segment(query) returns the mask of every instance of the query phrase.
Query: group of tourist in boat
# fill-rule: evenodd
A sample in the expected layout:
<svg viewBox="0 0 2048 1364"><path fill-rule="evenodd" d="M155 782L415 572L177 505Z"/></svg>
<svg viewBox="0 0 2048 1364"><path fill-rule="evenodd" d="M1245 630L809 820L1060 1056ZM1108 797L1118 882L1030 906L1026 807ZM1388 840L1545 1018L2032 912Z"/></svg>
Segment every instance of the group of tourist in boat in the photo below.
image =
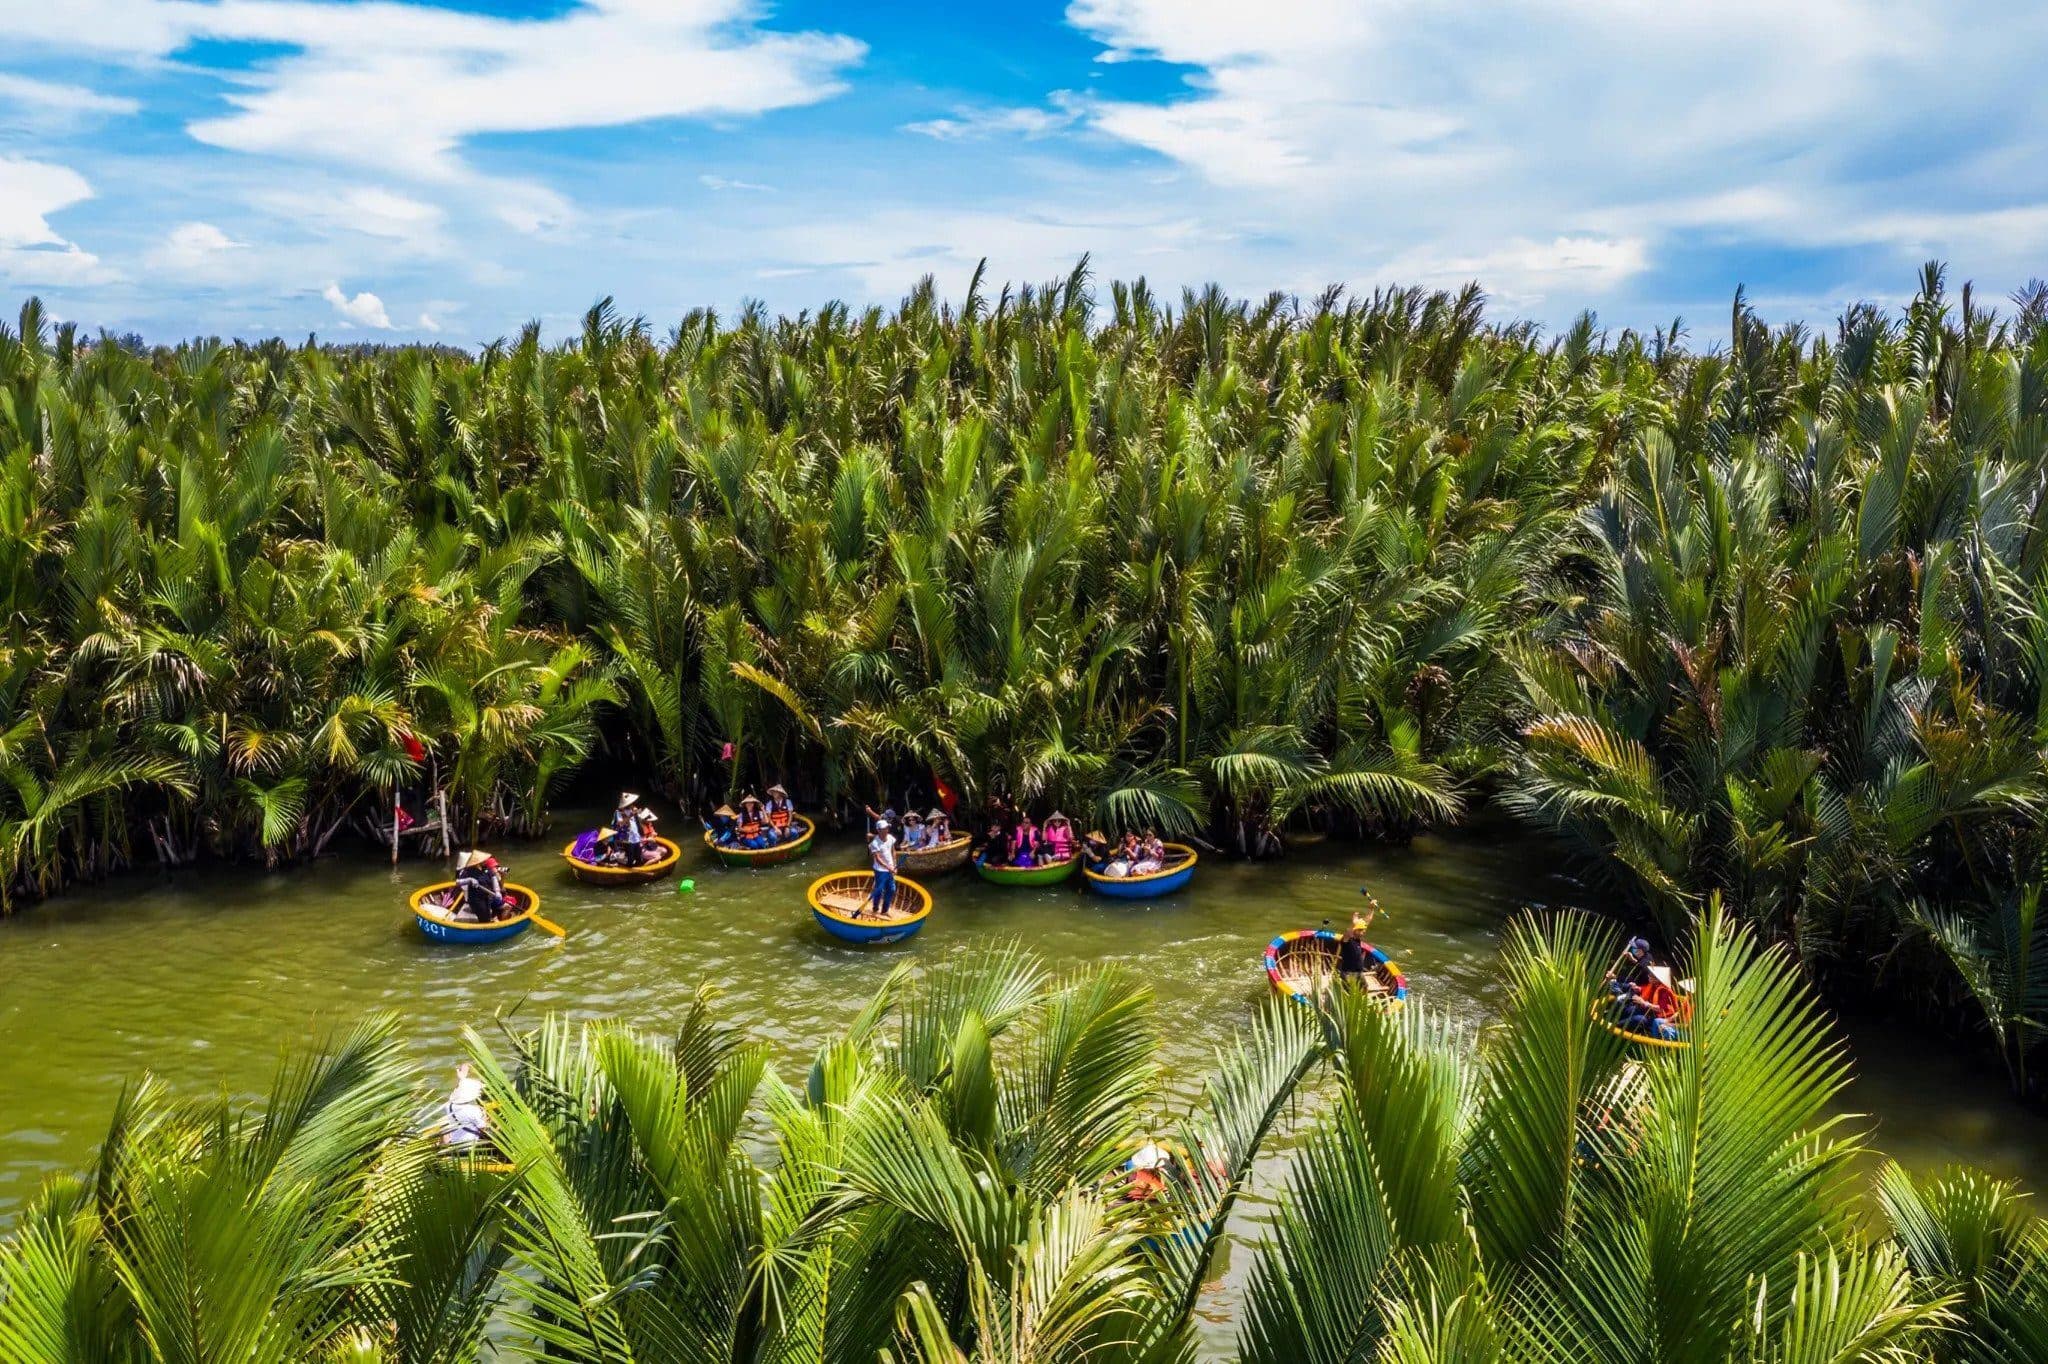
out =
<svg viewBox="0 0 2048 1364"><path fill-rule="evenodd" d="M1101 834L1091 833L1086 841L1088 867L1098 875L1117 879L1148 876L1163 870L1167 860L1167 848L1155 829L1147 829L1142 836L1128 830L1113 847Z"/></svg>
<svg viewBox="0 0 2048 1364"><path fill-rule="evenodd" d="M778 784L768 788L768 800L764 802L752 792L742 796L738 812L728 804L720 805L707 824L714 847L762 850L802 837L792 799L787 789Z"/></svg>
<svg viewBox="0 0 2048 1364"><path fill-rule="evenodd" d="M1614 969L1605 977L1605 985L1612 1002L1611 1019L1622 1032L1674 1044L1682 1039L1681 1026L1684 1006L1674 982L1670 966L1652 959L1649 941L1639 936L1630 939Z"/></svg>
<svg viewBox="0 0 2048 1364"><path fill-rule="evenodd" d="M664 851L657 842L657 817L641 802L638 793L621 792L608 824L594 833L593 845L581 859L599 865L630 868L661 859Z"/></svg>
<svg viewBox="0 0 2048 1364"><path fill-rule="evenodd" d="M1048 816L1043 826L1038 825L1028 813L1021 813L1011 822L998 813L988 824L978 859L983 865L1026 869L1068 862L1076 855L1077 843L1070 819L1056 810Z"/></svg>

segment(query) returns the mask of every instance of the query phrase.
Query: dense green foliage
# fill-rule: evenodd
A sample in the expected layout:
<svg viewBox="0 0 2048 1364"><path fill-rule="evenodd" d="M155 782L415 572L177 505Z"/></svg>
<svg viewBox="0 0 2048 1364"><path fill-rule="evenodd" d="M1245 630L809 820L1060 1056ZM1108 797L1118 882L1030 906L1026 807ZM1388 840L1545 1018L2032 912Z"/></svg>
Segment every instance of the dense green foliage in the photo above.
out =
<svg viewBox="0 0 2048 1364"><path fill-rule="evenodd" d="M1720 1363L2022 1362L2048 1350L2048 1231L2012 1187L1960 1169L1926 1181L1886 1167L1875 1204L1859 1196L1858 1138L1826 1114L1846 1068L1795 968L1711 907L1686 968L1699 979L1698 1046L1643 1056L1592 1018L1614 930L1574 917L1517 925L1504 957L1511 990L1496 1024L1476 1040L1419 1007L1388 1016L1359 996L1321 1009L1276 1000L1223 1047L1193 1106L1159 1069L1159 1024L1147 989L1111 968L1056 979L1014 949L959 958L922 976L902 970L793 1085L701 999L670 1038L554 1019L468 1046L495 1105L495 1160L447 1157L420 1122L436 1105L386 1024L372 1023L284 1066L265 1104L180 1103L150 1083L125 1098L93 1168L47 1187L0 1247L0 1353L16 1364L333 1360L452 1364L488 1357L707 1364L711 1361L1183 1361L1202 1353L1194 1322L1213 1254L1227 1231L1252 1243L1235 1353L1253 1364ZM1160 1203L1130 1202L1124 1164L1143 1142L1164 1137L1192 1155ZM1269 1217L1232 1216L1257 1161L1281 1187Z"/></svg>
<svg viewBox="0 0 2048 1364"><path fill-rule="evenodd" d="M924 285L893 313L685 318L664 341L600 304L576 338L545 348L533 329L482 354L199 343L142 354L47 328L33 303L0 350L0 892L38 893L145 858L306 856L354 818L374 825L392 788L448 784L468 835L537 830L557 784L600 750L693 806L775 778L824 806L942 778L973 800L998 792L1266 852L1303 823L1395 837L1495 801L1570 840L1588 874L1674 939L1711 893L1837 988L1872 986L1987 1023L2020 1088L2048 1017L2048 925L2039 918L2048 702L2048 339L2038 293L2007 321L1948 298L1933 266L1902 317L1856 307L1828 337L1766 328L1738 296L1726 348L1689 351L1676 335L1487 323L1476 291L1241 303L1207 291L1166 309L1141 285L1116 285L1102 308L1086 278L948 308ZM428 743L428 774L405 756L407 732Z"/></svg>

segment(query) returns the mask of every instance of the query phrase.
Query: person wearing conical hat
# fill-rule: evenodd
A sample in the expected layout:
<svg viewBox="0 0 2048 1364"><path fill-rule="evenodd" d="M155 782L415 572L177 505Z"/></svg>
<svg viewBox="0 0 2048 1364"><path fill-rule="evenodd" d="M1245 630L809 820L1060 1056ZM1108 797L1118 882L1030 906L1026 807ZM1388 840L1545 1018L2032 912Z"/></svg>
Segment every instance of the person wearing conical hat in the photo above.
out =
<svg viewBox="0 0 2048 1364"><path fill-rule="evenodd" d="M629 867L639 865L642 859L644 837L638 811L639 794L628 791L622 791L610 823L614 836L609 849L620 865Z"/></svg>
<svg viewBox="0 0 2048 1364"><path fill-rule="evenodd" d="M925 815L928 846L935 847L952 841L953 836L949 817L942 807L935 807Z"/></svg>
<svg viewBox="0 0 2048 1364"><path fill-rule="evenodd" d="M794 806L787 789L778 784L769 787L766 811L769 825L777 841L786 841L796 834Z"/></svg>
<svg viewBox="0 0 2048 1364"><path fill-rule="evenodd" d="M773 846L774 840L764 814L763 804L757 795L749 793L741 798L739 822L739 840L742 846L751 849L763 849Z"/></svg>
<svg viewBox="0 0 2048 1364"><path fill-rule="evenodd" d="M737 840L738 815L729 804L721 804L714 813L706 827L711 833L714 846L730 846Z"/></svg>
<svg viewBox="0 0 2048 1364"><path fill-rule="evenodd" d="M904 816L904 828L900 848L904 852L921 850L928 845L929 836L921 816L913 810Z"/></svg>
<svg viewBox="0 0 2048 1364"><path fill-rule="evenodd" d="M503 904L502 875L496 871L490 858L480 850L466 850L458 854L455 879L459 894L459 903L454 918L466 921L488 922L498 917Z"/></svg>
<svg viewBox="0 0 2048 1364"><path fill-rule="evenodd" d="M1068 861L1073 857L1076 847L1073 830L1068 817L1056 810L1046 820L1039 835L1043 859L1050 864Z"/></svg>

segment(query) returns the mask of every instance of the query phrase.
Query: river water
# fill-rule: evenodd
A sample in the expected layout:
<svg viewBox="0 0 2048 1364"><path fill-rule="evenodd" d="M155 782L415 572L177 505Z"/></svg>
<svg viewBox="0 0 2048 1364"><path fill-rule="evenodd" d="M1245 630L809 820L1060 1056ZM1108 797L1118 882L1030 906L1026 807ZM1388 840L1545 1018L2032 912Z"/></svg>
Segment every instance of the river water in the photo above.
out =
<svg viewBox="0 0 2048 1364"><path fill-rule="evenodd" d="M1067 888L1038 890L989 887L966 870L930 881L938 905L923 934L906 945L860 950L824 937L805 908L804 888L827 869L861 864L855 839L823 835L811 856L779 868L727 872L691 843L679 875L695 879L694 894L677 894L677 880L615 890L571 881L554 851L595 812L565 815L557 839L511 851L512 877L541 891L545 915L570 931L560 944L536 930L496 947L460 950L423 941L404 907L409 888L437 876L417 860L394 869L366 854L268 875L237 867L129 877L24 911L0 928L0 1224L45 1176L87 1160L122 1085L148 1067L180 1093L260 1093L283 1049L367 1010L390 1010L404 1018L425 1061L452 1064L460 1028L514 1005L666 1028L705 981L722 989L721 1014L770 1039L788 1059L790 1079L901 960L933 961L998 940L1021 940L1058 968L1114 960L1141 974L1156 990L1169 1064L1193 1086L1219 1041L1267 995L1259 954L1276 931L1345 921L1369 881L1387 911L1373 936L1402 963L1419 998L1477 1023L1497 996L1493 968L1504 921L1521 906L1571 898L1541 846L1491 831L1427 837L1406 848L1319 845L1272 864L1204 860L1189 891L1155 902L1112 902ZM1847 1107L1874 1116L1874 1144L1919 1170L1965 1160L2048 1190L2048 1123L2008 1101L1998 1073L1885 1025L1851 1028L1860 1071ZM1205 1307L1219 1336L1250 1257L1237 1255Z"/></svg>

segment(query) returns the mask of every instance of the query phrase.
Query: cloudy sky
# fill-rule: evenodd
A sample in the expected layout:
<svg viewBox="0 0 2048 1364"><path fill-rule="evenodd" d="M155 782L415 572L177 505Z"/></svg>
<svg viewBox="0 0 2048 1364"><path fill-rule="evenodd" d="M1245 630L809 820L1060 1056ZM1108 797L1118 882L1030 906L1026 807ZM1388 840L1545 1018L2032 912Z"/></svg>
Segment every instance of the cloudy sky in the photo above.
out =
<svg viewBox="0 0 2048 1364"><path fill-rule="evenodd" d="M163 339L196 333L477 342L536 318L557 334L602 294L664 326L691 305L890 303L927 272L956 297L982 255L997 279L1045 280L1090 251L1102 276L1147 276L1162 293L1213 280L1240 294L1480 279L1500 308L1556 326L1587 307L1613 325L1655 325L1682 313L1697 336L1716 336L1737 283L1773 318L1831 319L1847 299L1897 300L1932 255L1994 298L2048 271L2048 8L2034 0L1056 0L1045 3L751 3L743 0L0 0L0 298L40 293L57 316Z"/></svg>

